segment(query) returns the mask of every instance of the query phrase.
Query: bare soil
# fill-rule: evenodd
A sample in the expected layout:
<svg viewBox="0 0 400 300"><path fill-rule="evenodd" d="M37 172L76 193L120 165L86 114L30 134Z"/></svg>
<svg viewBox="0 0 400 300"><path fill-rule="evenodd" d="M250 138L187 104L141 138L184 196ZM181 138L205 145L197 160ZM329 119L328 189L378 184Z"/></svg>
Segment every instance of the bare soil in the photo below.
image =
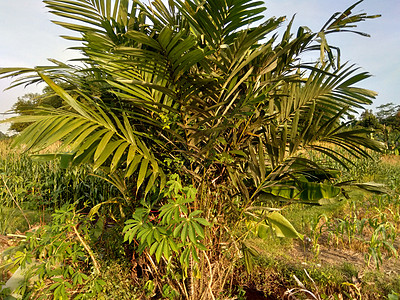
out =
<svg viewBox="0 0 400 300"><path fill-rule="evenodd" d="M302 241L297 241L290 253L291 256L300 263L305 264L305 265L309 262L319 263L322 266L333 266L340 267L347 263L355 267L361 274L367 270L376 270L376 265L372 258L368 267L366 263L365 256L367 253L346 248L336 247L321 243L320 245L319 252L317 256L312 252L309 246L305 246ZM400 275L400 258L392 257L384 257L379 270L388 275Z"/></svg>

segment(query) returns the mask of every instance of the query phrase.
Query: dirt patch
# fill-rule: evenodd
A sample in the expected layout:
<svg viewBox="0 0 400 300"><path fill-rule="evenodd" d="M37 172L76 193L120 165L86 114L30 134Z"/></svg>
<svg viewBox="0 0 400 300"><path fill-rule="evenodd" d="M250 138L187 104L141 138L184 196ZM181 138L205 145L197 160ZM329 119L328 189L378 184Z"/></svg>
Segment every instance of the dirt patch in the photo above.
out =
<svg viewBox="0 0 400 300"><path fill-rule="evenodd" d="M6 249L16 244L13 238L8 236L2 235L0 235L0 253L1 253ZM1 255L0 258L1 260Z"/></svg>
<svg viewBox="0 0 400 300"><path fill-rule="evenodd" d="M381 161L382 163L392 165L399 166L400 164L400 156L398 155L384 155L383 157L382 155Z"/></svg>
<svg viewBox="0 0 400 300"><path fill-rule="evenodd" d="M329 265L337 265L335 266L343 265L343 263L348 263L360 268L364 266L364 256L359 253L350 250L344 249L330 249L323 247L320 252L318 257L321 263Z"/></svg>
<svg viewBox="0 0 400 300"><path fill-rule="evenodd" d="M10 237L4 235L0 235L0 265L4 264L3 263L3 259L2 255L3 251L12 246L15 245L15 241ZM6 282L4 281L6 281L10 278L11 274L10 272L4 271L0 269L0 281Z"/></svg>
<svg viewBox="0 0 400 300"><path fill-rule="evenodd" d="M345 249L328 245L321 244L320 246L318 255L316 256L313 252L310 247L305 246L300 240L294 246L290 252L290 255L295 259L302 262L303 264L311 261L326 266L334 266L339 267L345 264L350 264L360 271L368 269L375 271L376 267L375 263L372 259L368 267L365 260L365 253L349 249ZM400 259L393 257L391 258L383 258L383 261L380 267L380 271L389 275L400 275Z"/></svg>

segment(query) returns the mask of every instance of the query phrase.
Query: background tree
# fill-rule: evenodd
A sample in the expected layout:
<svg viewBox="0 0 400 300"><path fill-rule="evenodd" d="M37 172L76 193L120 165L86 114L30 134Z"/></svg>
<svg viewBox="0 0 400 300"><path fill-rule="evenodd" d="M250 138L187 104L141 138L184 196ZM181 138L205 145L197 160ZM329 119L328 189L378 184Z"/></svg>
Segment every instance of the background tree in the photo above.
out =
<svg viewBox="0 0 400 300"><path fill-rule="evenodd" d="M11 112L20 116L27 115L34 115L38 107L45 106L43 107L60 108L63 104L63 99L56 94L47 86L43 90L41 94L37 93L29 93L22 96L17 99L16 103L12 105ZM31 124L31 122L25 123L18 123L12 122L9 128L10 131L21 132ZM65 85L59 84L65 88L67 88Z"/></svg>
<svg viewBox="0 0 400 300"><path fill-rule="evenodd" d="M378 106L377 109L376 116L380 123L387 126L390 126L395 129L400 130L400 105L396 105L393 103L388 103Z"/></svg>
<svg viewBox="0 0 400 300"><path fill-rule="evenodd" d="M40 97L40 94L36 93L28 93L30 94L26 94L23 96L18 98L17 102L12 106L12 110L14 114L15 113L19 115L23 115L32 114L35 107L37 107L38 98ZM32 123L11 123L9 130L17 132L20 132L24 130L24 129Z"/></svg>
<svg viewBox="0 0 400 300"><path fill-rule="evenodd" d="M400 105L396 105L392 103L387 103L377 107L377 112L375 113L371 110L366 110L361 114L360 119L356 123L356 125L366 128L373 129L375 133L374 135L376 139L381 141L385 143L387 150L391 153L399 148L400 132Z"/></svg>
<svg viewBox="0 0 400 300"><path fill-rule="evenodd" d="M356 124L362 127L373 129L381 129L382 127L382 125L377 117L373 112L372 109L367 109L363 111L360 116L360 119Z"/></svg>
<svg viewBox="0 0 400 300"><path fill-rule="evenodd" d="M381 125L381 131L383 136L384 142L386 143L388 151L397 151L397 155L399 150L400 134L400 105L396 105L392 103L387 103L377 107L377 111L376 116L379 121Z"/></svg>

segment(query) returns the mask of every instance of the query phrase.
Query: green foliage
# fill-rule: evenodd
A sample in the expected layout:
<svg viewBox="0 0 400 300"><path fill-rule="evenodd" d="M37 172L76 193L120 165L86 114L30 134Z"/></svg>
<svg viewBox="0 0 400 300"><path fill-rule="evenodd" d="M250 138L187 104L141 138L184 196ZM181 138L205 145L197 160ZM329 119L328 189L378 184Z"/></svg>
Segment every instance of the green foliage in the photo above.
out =
<svg viewBox="0 0 400 300"><path fill-rule="evenodd" d="M399 114L400 110L400 105L396 105L393 103L386 103L388 104L384 104L377 107L378 112L377 110L376 116L380 122L381 124L395 128L398 130L400 129L400 118Z"/></svg>
<svg viewBox="0 0 400 300"><path fill-rule="evenodd" d="M387 300L398 300L400 295L397 293L393 291L389 294L388 294L387 298L389 299Z"/></svg>
<svg viewBox="0 0 400 300"><path fill-rule="evenodd" d="M309 182L303 179L305 181L297 181L299 182L291 181L281 182L280 185L277 185L263 189L263 193L264 192L280 197L284 198L288 200L293 199L297 199L305 203L314 203L318 204L321 199L328 199L337 197L341 192L341 188L333 185L331 183L327 183Z"/></svg>
<svg viewBox="0 0 400 300"><path fill-rule="evenodd" d="M80 207L88 206L90 207L102 202L118 194L111 184L106 183L100 178L91 175L93 171L91 167L87 166L80 168L76 168L62 169L58 161L42 162L38 162L33 158L26 154L16 151L8 153L3 157L0 157L0 182L2 183L0 190L1 205L7 207L12 208L19 204L24 209L39 210L43 211L52 210L61 206L67 202L75 202ZM10 142L3 142L0 147L9 147ZM97 175L101 175L101 172L96 172Z"/></svg>
<svg viewBox="0 0 400 300"><path fill-rule="evenodd" d="M319 204L327 198L336 197L343 189L335 181L338 173L324 163L328 158L345 167L355 157L370 157L369 150L380 151L383 144L369 137L370 130L365 128L351 128L342 123L343 118L373 101L376 92L357 87L369 74L351 65L341 63L338 48L328 42L329 35L345 31L366 35L355 30L357 23L377 16L352 12L361 0L342 12L334 14L317 33L302 26L292 35L292 19L280 40L275 32L284 21L284 17L272 17L256 25L264 16L265 7L258 1L214 1L180 0L164 2L157 0L148 5L139 1L83 0L44 0L52 14L65 19L55 23L78 34L64 38L82 42L78 48L83 55L81 66L72 66L53 60L53 67L0 69L0 75L4 77L18 76L13 85L45 82L52 94L63 101L62 107L36 107L33 115L23 115L7 120L31 124L14 139L13 145L22 145L38 159L60 158L62 164L84 170L88 164L119 191L119 196L111 193L101 198L96 194L90 204L89 217L96 215L103 220L108 213L119 224L124 223L124 238L146 261L149 268L154 270L153 256L159 267L166 266L167 279L172 278L187 299L198 293L199 298L214 299L214 290L223 289L228 277L221 270L231 273L238 259L243 258L249 272L257 253L246 241L252 234L265 239L271 232L280 237L303 238L293 225L275 208L267 206L272 202L304 202ZM157 271L145 282L148 294L159 292L172 297L172 290L164 289L162 273ZM71 287L63 282L54 282L51 289L62 296ZM39 153L59 140L62 144L55 154ZM314 64L303 64L301 57L306 52L315 54ZM307 155L307 150L324 155L325 160L315 160ZM217 262L227 260L229 267L219 270ZM216 276L220 278L219 288L209 285ZM179 276L178 260L184 274ZM68 194L63 201L71 201ZM75 280L68 277L68 285Z"/></svg>
<svg viewBox="0 0 400 300"><path fill-rule="evenodd" d="M357 125L368 128L379 129L382 127L382 126L377 118L373 113L372 110L365 110L361 115L361 120L357 122Z"/></svg>
<svg viewBox="0 0 400 300"><path fill-rule="evenodd" d="M41 106L47 107L58 108L62 106L62 99L53 93L51 89L45 88L42 94L34 93L28 93L21 97L18 97L17 101L14 103L11 109L13 113L20 115L28 115L35 114L35 109ZM21 132L31 124L29 123L12 123L9 128L9 130L17 132ZM66 86L65 84L61 84L62 86Z"/></svg>
<svg viewBox="0 0 400 300"><path fill-rule="evenodd" d="M135 177L135 189L143 188L146 195L152 188L162 187L165 180L165 159L177 159L183 162L183 172L197 180L205 173L214 178L218 176L218 168L223 170L223 181L231 181L245 199L262 188L256 182L246 189L244 180L252 176L252 170L264 184L275 184L288 177L286 169L290 167L290 176L298 177L299 173L320 168L307 161L298 162L299 154L302 150L310 148L342 160L330 147L321 146L321 142L332 143L347 150L354 155L368 156L359 145L378 150L380 145L364 137L367 131L346 129L340 126L340 119L347 114L347 108L359 108L371 102L376 93L352 86L370 76L366 73L360 73L352 66L335 64L331 48L327 42L327 35L340 31L341 26L354 26L359 21L375 17L364 14L350 15L354 5L341 14L335 14L316 34L301 27L296 37L290 34L291 22L280 42L270 34L283 22L283 18L271 18L258 26L243 27L261 18L264 10L260 2L246 1L246 5L232 1L225 3L169 2L170 10L157 0L153 8L136 1L130 8L127 2L100 1L89 5L76 0L66 6L65 1L44 1L56 15L67 18L67 22L55 22L83 35L77 39L85 42L81 48L89 68L69 70L69 66L56 61L56 68L39 68L35 70L7 68L0 71L6 76L21 75L34 71L39 75L36 79L20 79L19 83L43 81L67 104L64 108L39 110L35 116L22 116L11 120L18 122L35 122L20 135L15 143L26 144L28 149L37 150L61 139L65 146L72 147L73 163L92 162L95 169L101 167L113 173L118 169L125 178ZM319 58L312 68L295 63L303 51L318 50ZM256 144L258 155L255 171L252 165L247 170L246 161L254 161L253 148ZM73 83L70 92L55 82L61 79ZM110 103L110 97L118 101ZM207 18L214 22L204 22Z"/></svg>
<svg viewBox="0 0 400 300"><path fill-rule="evenodd" d="M375 131L375 138L384 142L386 146L388 153L394 153L399 152L400 129L400 106L392 103L389 103L378 106L376 114L373 114L372 110L368 110L364 111L361 115L361 119L356 124L360 126L377 129Z"/></svg>
<svg viewBox="0 0 400 300"><path fill-rule="evenodd" d="M372 257L378 270L383 261L382 259L383 257L382 251L388 252L388 256L394 256L395 258L399 257L397 251L394 245L397 235L395 226L391 222L387 222L378 224L371 219L369 219L370 225L374 230L370 239L369 244L368 250L368 254L366 254L366 259L368 266Z"/></svg>
<svg viewBox="0 0 400 300"><path fill-rule="evenodd" d="M171 175L171 180L167 182L167 188L163 195L165 198L166 203L159 208L159 211L154 211L152 207L147 204L145 207L136 209L131 219L126 220L126 225L123 230L124 234L124 241L131 243L135 239L138 243L138 251L142 252L146 249L150 255L154 255L158 263L163 256L169 262L174 255L179 256L179 260L186 274L189 265L191 257L197 262L199 262L197 251L204 251L208 249L201 242L205 236L204 227L211 226L209 222L199 216L203 212L199 210L189 211L188 207L195 199L197 191L192 187L182 187L181 181L178 175Z"/></svg>
<svg viewBox="0 0 400 300"><path fill-rule="evenodd" d="M352 245L362 245L364 251L365 263L369 266L372 261L377 269L381 268L384 261L392 257L396 259L398 256L397 250L395 246L399 236L399 232L397 224L399 217L398 209L399 209L398 197L400 182L396 179L400 170L398 164L397 158L393 156L380 156L374 155L374 161L362 159L354 161L354 165L349 170L343 170L345 177L353 178L357 181L376 181L380 183L369 182L361 184L357 183L352 183L346 193L349 199L341 205L343 212L324 216L324 222L317 222L310 216L303 216L303 219L311 220L311 228L307 229L310 233L313 248L315 248L315 240L322 234L327 235L334 246L346 245L346 247L352 247ZM362 188L363 192L355 192L354 187ZM288 219L292 220L291 215ZM316 214L313 218L317 218Z"/></svg>
<svg viewBox="0 0 400 300"><path fill-rule="evenodd" d="M8 258L4 267L14 270L19 267L24 275L24 280L20 281L17 288L13 293L19 295L24 299L30 299L34 297L41 299L47 299L50 295L56 299L68 299L72 296L76 299L86 299L91 298L100 293L105 282L96 274L97 262L88 244L90 240L89 230L90 225L84 217L75 211L74 206L68 205L54 212L52 224L43 226L34 232L27 232L25 241L16 247L10 248L2 254Z"/></svg>
<svg viewBox="0 0 400 300"><path fill-rule="evenodd" d="M30 93L18 98L18 100L14 103L12 108L14 113L21 115L32 113L32 109L37 106L37 100L39 96L39 94ZM29 124L23 123L12 123L9 129L14 131L19 132L23 131Z"/></svg>
<svg viewBox="0 0 400 300"><path fill-rule="evenodd" d="M6 134L0 131L0 141L3 140L7 139L8 137Z"/></svg>

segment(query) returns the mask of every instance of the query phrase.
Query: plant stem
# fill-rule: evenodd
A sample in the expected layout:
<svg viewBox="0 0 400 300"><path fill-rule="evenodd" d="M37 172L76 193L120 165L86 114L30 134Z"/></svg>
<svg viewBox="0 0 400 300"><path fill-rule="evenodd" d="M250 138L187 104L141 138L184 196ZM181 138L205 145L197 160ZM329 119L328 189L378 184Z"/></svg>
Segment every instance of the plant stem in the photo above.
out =
<svg viewBox="0 0 400 300"><path fill-rule="evenodd" d="M18 208L20 210L28 225L29 229L31 229L31 225L26 215L23 211L22 209L14 197L9 188L3 176L2 177L2 178L4 185L6 188L10 196Z"/></svg>
<svg viewBox="0 0 400 300"><path fill-rule="evenodd" d="M81 235L79 233L77 229L76 225L72 226L72 227L79 240L89 254L93 262L96 272L96 274L100 274L100 266L94 256L93 252L89 246L83 239Z"/></svg>
<svg viewBox="0 0 400 300"><path fill-rule="evenodd" d="M207 252L203 252L204 256L206 259L209 266L210 276L208 286L209 292L212 299L215 300L215 298L213 294L212 287L213 279L213 275L212 266L208 257L206 253Z"/></svg>

